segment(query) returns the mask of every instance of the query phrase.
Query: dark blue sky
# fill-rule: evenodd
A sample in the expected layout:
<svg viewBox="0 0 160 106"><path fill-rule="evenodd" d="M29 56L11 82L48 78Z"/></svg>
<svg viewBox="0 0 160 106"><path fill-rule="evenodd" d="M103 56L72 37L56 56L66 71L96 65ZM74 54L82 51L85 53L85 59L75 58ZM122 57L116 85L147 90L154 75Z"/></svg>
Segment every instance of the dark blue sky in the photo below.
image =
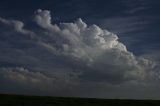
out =
<svg viewBox="0 0 160 106"><path fill-rule="evenodd" d="M160 50L160 12L160 1L156 0L0 0L0 85L0 93L16 93L21 94L63 96L93 97L104 98L123 98L146 99L160 99L160 94L159 90L160 74L159 70L160 66L159 48Z"/></svg>

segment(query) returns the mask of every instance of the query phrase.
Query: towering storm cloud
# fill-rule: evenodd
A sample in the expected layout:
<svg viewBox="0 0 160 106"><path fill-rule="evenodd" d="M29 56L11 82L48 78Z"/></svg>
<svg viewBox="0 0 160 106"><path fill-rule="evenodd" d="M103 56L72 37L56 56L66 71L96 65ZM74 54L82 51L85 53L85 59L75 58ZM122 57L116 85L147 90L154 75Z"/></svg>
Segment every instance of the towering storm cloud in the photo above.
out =
<svg viewBox="0 0 160 106"><path fill-rule="evenodd" d="M35 91L39 92L36 94L46 94L66 96L67 95L72 96L86 96L89 95L88 89L91 88L98 92L100 90L99 86L104 90L112 87L119 90L120 93L124 85L125 86L130 86L130 85L135 87L146 86L150 87L153 81L155 85L159 80L159 73L157 69L158 66L156 62L146 59L141 56L137 57L132 52L128 51L126 46L121 42L119 42L117 35L107 30L103 29L96 25L89 26L79 18L75 22L71 23L65 23L53 24L55 19L51 17L50 11L38 9L35 13L33 19L32 23L32 27L18 20L13 20L2 18L0 18L0 63L0 82L5 85L0 86L0 90L4 90L9 88L7 92L16 92L21 93L21 91L25 91L31 93ZM16 89L11 89L15 87L13 86L19 87L20 90ZM85 95L81 92L85 92ZM95 96L98 94L92 94ZM8 85L4 84L7 83Z"/></svg>

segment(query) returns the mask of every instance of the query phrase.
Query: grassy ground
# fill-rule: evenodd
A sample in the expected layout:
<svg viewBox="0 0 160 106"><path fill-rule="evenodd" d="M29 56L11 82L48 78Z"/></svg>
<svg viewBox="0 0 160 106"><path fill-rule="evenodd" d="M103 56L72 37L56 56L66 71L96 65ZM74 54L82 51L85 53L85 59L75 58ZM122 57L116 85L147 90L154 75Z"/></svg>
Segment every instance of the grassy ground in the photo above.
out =
<svg viewBox="0 0 160 106"><path fill-rule="evenodd" d="M32 96L28 96L12 95L8 95L0 94L0 106L160 106L160 101L152 100L119 100L101 99L97 99L73 98L54 97L48 97Z"/></svg>

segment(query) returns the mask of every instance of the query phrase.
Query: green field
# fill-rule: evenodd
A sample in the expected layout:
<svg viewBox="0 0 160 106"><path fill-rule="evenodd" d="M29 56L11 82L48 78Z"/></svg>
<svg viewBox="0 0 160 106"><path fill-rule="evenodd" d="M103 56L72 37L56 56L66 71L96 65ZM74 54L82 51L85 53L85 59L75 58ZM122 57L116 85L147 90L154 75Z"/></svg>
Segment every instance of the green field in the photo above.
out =
<svg viewBox="0 0 160 106"><path fill-rule="evenodd" d="M14 95L10 95L0 94L0 106L160 106L160 101L156 100L129 100L107 99L98 99L80 98L73 98L59 97L55 97L37 96L32 96Z"/></svg>

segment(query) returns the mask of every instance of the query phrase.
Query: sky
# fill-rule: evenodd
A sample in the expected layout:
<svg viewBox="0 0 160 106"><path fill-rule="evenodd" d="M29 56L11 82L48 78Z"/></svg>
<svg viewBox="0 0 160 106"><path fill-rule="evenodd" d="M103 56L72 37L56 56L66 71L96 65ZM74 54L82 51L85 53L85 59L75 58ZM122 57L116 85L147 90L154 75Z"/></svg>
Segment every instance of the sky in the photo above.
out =
<svg viewBox="0 0 160 106"><path fill-rule="evenodd" d="M22 0L1 0L0 3L0 93L35 95L75 97L103 98L116 99L160 99L160 84L160 57L159 55L160 43L159 17L160 3L158 0Z"/></svg>

